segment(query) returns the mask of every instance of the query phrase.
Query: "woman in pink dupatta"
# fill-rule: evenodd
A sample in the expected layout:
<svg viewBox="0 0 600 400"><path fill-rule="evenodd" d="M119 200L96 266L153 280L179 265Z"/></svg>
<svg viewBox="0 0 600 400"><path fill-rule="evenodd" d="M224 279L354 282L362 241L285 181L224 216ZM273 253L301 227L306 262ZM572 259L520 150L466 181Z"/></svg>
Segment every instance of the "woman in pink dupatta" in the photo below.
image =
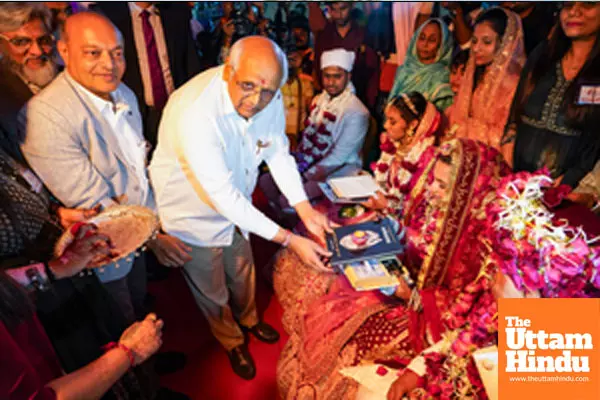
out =
<svg viewBox="0 0 600 400"><path fill-rule="evenodd" d="M475 23L471 52L455 102L447 111L451 126L456 128L456 136L477 140L501 151L508 163L512 165L513 145L500 146L509 115L512 102L526 57L524 50L523 31L519 17L513 12L499 8L493 8L482 14Z"/></svg>
<svg viewBox="0 0 600 400"><path fill-rule="evenodd" d="M378 292L356 292L341 278L334 280L327 293L311 302L296 329L290 333L290 338L281 355L278 366L278 385L283 399L353 399L356 395L358 384L340 375L340 368L376 362L396 362L409 359L433 342L438 341L445 330L441 317L451 306L453 301L469 283L476 279L488 250L479 245L480 225L475 221L486 218L484 211L486 204L494 198L494 188L500 176L508 173L508 168L497 151L471 140L455 139L443 145L427 164L421 174L413 177L410 194L407 200L406 226L407 244L404 261L417 283L412 291L402 284L395 296L388 297Z"/></svg>

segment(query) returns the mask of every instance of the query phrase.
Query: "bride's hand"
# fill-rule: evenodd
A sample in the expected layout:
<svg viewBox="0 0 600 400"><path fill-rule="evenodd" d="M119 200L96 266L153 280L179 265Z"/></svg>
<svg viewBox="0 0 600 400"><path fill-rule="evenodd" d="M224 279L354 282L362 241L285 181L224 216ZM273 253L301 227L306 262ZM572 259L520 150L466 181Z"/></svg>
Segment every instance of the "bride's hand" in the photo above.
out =
<svg viewBox="0 0 600 400"><path fill-rule="evenodd" d="M590 193L584 193L570 192L565 198L575 203L580 204L587 208L593 208L597 201L596 196Z"/></svg>
<svg viewBox="0 0 600 400"><path fill-rule="evenodd" d="M382 210L388 207L388 201L383 192L379 191L377 191L375 195L370 197L366 202L361 203L361 205L368 209L375 210Z"/></svg>
<svg viewBox="0 0 600 400"><path fill-rule="evenodd" d="M394 381L389 390L387 394L387 400L401 400L413 390L417 388L419 376L412 371L406 370L403 374Z"/></svg>
<svg viewBox="0 0 600 400"><path fill-rule="evenodd" d="M394 294L397 297L405 301L407 301L410 299L412 291L406 282L403 278L397 280L399 280L399 285L398 285Z"/></svg>

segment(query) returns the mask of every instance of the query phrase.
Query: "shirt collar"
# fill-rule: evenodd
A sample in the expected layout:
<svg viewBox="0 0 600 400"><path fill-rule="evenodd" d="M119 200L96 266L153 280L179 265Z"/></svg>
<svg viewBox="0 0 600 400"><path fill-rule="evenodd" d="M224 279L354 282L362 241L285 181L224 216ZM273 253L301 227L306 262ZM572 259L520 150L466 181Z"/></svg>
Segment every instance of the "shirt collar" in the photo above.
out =
<svg viewBox="0 0 600 400"><path fill-rule="evenodd" d="M65 70L65 76L78 91L88 98L95 108L101 113L108 111L115 112L122 110L129 110L129 105L124 100L120 94L118 88L110 94L113 101L108 101L96 95L79 83Z"/></svg>
<svg viewBox="0 0 600 400"><path fill-rule="evenodd" d="M145 10L149 12L151 14L159 15L160 14L158 8L153 5L145 9L144 9L140 7L134 2L128 2L128 5L131 12L137 17Z"/></svg>

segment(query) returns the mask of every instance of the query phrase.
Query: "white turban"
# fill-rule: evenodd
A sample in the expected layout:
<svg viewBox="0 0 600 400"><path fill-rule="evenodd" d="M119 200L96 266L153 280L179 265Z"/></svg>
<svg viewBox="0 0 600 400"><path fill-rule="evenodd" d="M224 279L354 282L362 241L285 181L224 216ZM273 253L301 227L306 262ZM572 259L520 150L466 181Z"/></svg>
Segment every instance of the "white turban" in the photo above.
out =
<svg viewBox="0 0 600 400"><path fill-rule="evenodd" d="M337 48L339 49L335 49L323 52L321 56L321 69L323 69L332 66L340 67L348 72L351 72L355 59L355 53L341 48Z"/></svg>

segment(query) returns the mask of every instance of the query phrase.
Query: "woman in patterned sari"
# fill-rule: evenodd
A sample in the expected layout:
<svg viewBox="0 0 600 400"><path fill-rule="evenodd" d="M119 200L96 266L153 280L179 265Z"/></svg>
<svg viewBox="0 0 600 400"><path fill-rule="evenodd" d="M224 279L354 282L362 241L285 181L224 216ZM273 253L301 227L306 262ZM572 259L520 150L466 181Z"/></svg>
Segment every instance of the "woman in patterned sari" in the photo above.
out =
<svg viewBox="0 0 600 400"><path fill-rule="evenodd" d="M497 151L470 140L458 139L446 143L433 155L421 174L414 176L406 206L408 211L405 219L407 242L404 261L417 284L412 290L405 284L400 285L393 296L388 297L378 292L355 292L341 276L334 280L326 294L310 302L296 329L290 331L290 338L281 355L278 367L278 383L283 399L353 399L359 386L339 373L343 367L376 362L396 362L402 359L409 359L432 343L439 341L445 329L441 317L464 288L477 277L488 250L481 247L478 241L486 204L493 200L498 178L508 172L508 168Z"/></svg>
<svg viewBox="0 0 600 400"><path fill-rule="evenodd" d="M456 125L458 129L456 135L479 141L501 151L508 162L512 162L512 145L501 146L501 141L508 118L512 102L520 77L520 73L525 61L523 33L519 17L512 12L499 8L493 8L482 14L477 20L475 24L470 55L455 102L447 111L452 126Z"/></svg>

